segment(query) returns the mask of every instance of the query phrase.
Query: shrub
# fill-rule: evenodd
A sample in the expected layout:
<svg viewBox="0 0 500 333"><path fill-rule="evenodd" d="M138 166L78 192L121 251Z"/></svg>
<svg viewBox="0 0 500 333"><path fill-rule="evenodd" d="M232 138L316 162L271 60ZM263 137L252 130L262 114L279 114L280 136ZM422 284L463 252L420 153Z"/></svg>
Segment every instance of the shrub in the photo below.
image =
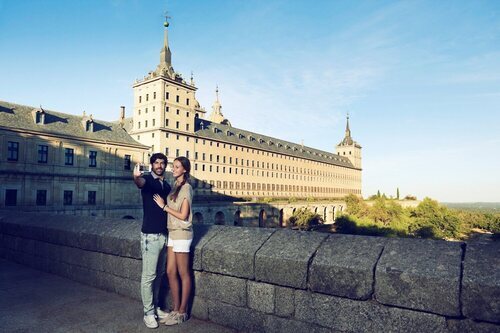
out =
<svg viewBox="0 0 500 333"><path fill-rule="evenodd" d="M321 224L324 222L321 216L317 214L313 213L313 212L306 208L300 208L294 212L292 216L288 220L288 224L292 227L297 228L301 230L309 230Z"/></svg>

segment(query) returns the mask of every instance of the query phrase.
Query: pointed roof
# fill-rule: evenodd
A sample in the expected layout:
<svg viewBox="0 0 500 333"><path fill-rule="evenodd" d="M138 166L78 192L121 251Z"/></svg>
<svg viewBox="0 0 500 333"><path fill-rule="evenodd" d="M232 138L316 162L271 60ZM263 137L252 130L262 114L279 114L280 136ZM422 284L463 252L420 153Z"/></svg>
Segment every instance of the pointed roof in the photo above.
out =
<svg viewBox="0 0 500 333"><path fill-rule="evenodd" d="M361 148L361 147L357 142L353 140L351 136L351 132L349 124L349 114L347 114L347 120L346 125L345 136L343 140L337 145L340 146L355 146Z"/></svg>
<svg viewBox="0 0 500 333"><path fill-rule="evenodd" d="M163 47L160 52L160 62L156 70L157 73L161 75L166 75L174 79L175 72L172 66L171 59L171 52L169 47L168 38L168 28L169 24L168 20L169 16L165 16L164 29L164 43Z"/></svg>
<svg viewBox="0 0 500 333"><path fill-rule="evenodd" d="M230 124L229 120L225 118L221 111L222 107L222 106L219 100L219 90L217 85L216 87L216 99L213 104L212 107L212 111L210 115L209 120L212 122L221 124L221 123L230 125Z"/></svg>

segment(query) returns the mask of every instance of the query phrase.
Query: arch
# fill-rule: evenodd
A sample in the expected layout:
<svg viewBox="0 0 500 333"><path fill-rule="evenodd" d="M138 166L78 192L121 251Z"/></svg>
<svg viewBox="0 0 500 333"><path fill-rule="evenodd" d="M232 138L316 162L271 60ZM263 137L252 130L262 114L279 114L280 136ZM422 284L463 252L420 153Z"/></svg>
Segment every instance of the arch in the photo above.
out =
<svg viewBox="0 0 500 333"><path fill-rule="evenodd" d="M215 215L215 224L218 225L225 225L225 216L223 212L222 211L218 211Z"/></svg>
<svg viewBox="0 0 500 333"><path fill-rule="evenodd" d="M266 225L267 214L266 213L264 209L261 209L260 213L259 214L259 227L265 227Z"/></svg>
<svg viewBox="0 0 500 333"><path fill-rule="evenodd" d="M336 218L335 213L336 215L336 208L337 207L333 206L331 208L331 218L332 222L334 222Z"/></svg>
<svg viewBox="0 0 500 333"><path fill-rule="evenodd" d="M283 227L284 225L284 209L280 209L279 212L279 227Z"/></svg>
<svg viewBox="0 0 500 333"><path fill-rule="evenodd" d="M121 218L123 219L128 219L132 220L135 219L133 216L129 215L126 215Z"/></svg>
<svg viewBox="0 0 500 333"><path fill-rule="evenodd" d="M237 210L234 215L234 225L237 226L243 226L242 220L241 217L241 211L239 210Z"/></svg>
<svg viewBox="0 0 500 333"><path fill-rule="evenodd" d="M327 208L326 205L323 209L323 220L325 224L327 221Z"/></svg>
<svg viewBox="0 0 500 333"><path fill-rule="evenodd" d="M195 214L194 212L193 219L193 224L203 224L203 217L202 213L198 212L196 212Z"/></svg>

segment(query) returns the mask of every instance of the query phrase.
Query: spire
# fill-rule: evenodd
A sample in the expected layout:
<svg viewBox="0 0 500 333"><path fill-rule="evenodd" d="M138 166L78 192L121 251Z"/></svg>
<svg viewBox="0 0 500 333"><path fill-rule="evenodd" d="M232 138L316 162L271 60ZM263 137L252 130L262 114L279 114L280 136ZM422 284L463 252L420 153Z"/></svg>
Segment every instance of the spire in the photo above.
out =
<svg viewBox="0 0 500 333"><path fill-rule="evenodd" d="M169 69L167 68L171 67L171 52L169 48L168 41L168 28L169 24L168 19L171 18L167 15L165 15L164 30L164 45L160 53L160 67Z"/></svg>
<svg viewBox="0 0 500 333"><path fill-rule="evenodd" d="M347 121L345 134L346 138L350 138L351 137L351 133L349 125L349 113L347 113Z"/></svg>
<svg viewBox="0 0 500 333"><path fill-rule="evenodd" d="M218 89L218 85L216 85L216 102L220 104L219 99L219 94L218 96L219 90Z"/></svg>
<svg viewBox="0 0 500 333"><path fill-rule="evenodd" d="M222 107L220 102L219 99L219 93L218 84L216 87L216 99L213 104L212 107L212 112L209 119L211 122L225 124L231 126L229 120L225 119L221 111Z"/></svg>

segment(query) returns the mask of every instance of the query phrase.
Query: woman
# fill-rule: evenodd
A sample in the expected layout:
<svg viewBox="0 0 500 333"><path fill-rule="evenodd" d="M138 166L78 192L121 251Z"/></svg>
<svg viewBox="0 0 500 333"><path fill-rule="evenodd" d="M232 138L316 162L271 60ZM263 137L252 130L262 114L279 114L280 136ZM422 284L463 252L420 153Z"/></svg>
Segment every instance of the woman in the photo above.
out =
<svg viewBox="0 0 500 333"><path fill-rule="evenodd" d="M158 195L154 195L154 200L162 209L168 213L167 226L169 232L167 244L167 275L172 295L173 303L173 311L169 313L160 321L168 325L180 324L188 319L187 308L191 290L191 283L190 258L189 253L193 235L192 228L192 206L193 190L188 181L190 177L190 161L184 157L177 157L173 163L173 175L175 179L175 183L173 188L167 197L167 203ZM179 276L181 282L179 285Z"/></svg>

